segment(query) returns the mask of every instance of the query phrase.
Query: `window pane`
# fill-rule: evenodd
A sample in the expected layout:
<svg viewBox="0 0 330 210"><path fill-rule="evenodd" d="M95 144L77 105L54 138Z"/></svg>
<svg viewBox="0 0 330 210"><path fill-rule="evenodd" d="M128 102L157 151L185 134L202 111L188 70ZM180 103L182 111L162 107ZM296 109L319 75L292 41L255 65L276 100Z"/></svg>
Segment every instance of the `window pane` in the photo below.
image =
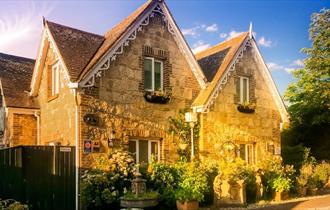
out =
<svg viewBox="0 0 330 210"><path fill-rule="evenodd" d="M158 142L151 142L151 154L157 161L158 159Z"/></svg>
<svg viewBox="0 0 330 210"><path fill-rule="evenodd" d="M155 85L155 90L161 90L161 66L162 68L161 62L155 61L154 67L155 69L154 73Z"/></svg>
<svg viewBox="0 0 330 210"><path fill-rule="evenodd" d="M248 79L247 78L243 78L243 102L248 102L247 93L248 89L247 85L248 87Z"/></svg>
<svg viewBox="0 0 330 210"><path fill-rule="evenodd" d="M143 163L148 163L148 141L142 140L140 140L139 143L139 163L145 162Z"/></svg>
<svg viewBox="0 0 330 210"><path fill-rule="evenodd" d="M246 159L245 150L245 144L240 144L240 158L244 160Z"/></svg>
<svg viewBox="0 0 330 210"><path fill-rule="evenodd" d="M129 152L133 154L134 161L136 162L136 141L129 141Z"/></svg>
<svg viewBox="0 0 330 210"><path fill-rule="evenodd" d="M150 59L144 59L144 88L147 89L152 89L152 60Z"/></svg>

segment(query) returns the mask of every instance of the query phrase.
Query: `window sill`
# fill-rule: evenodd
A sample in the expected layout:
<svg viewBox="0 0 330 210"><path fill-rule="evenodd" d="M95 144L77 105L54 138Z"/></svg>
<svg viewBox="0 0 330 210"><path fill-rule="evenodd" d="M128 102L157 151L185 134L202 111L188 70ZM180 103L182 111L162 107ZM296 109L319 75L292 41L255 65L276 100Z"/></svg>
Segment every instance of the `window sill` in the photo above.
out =
<svg viewBox="0 0 330 210"><path fill-rule="evenodd" d="M48 97L48 102L50 102L57 98L58 98L59 94L56 94Z"/></svg>

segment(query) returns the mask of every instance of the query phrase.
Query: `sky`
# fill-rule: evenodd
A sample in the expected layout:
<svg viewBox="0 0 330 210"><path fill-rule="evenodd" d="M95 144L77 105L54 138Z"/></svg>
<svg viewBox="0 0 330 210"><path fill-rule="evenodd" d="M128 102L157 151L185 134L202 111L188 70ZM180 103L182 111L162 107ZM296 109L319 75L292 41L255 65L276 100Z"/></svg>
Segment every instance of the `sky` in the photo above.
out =
<svg viewBox="0 0 330 210"><path fill-rule="evenodd" d="M301 52L301 48L310 47L311 43L308 36L308 31L311 13L318 12L323 8L329 8L330 1L326 0L196 0L192 1L184 0L165 0L180 28L193 51L197 52L235 36L244 31L248 31L250 22L252 23L254 35L265 61L270 69L275 82L282 96L289 83L294 81L291 73L293 69L303 67L303 60L306 56ZM145 2L141 0L105 0L101 1L93 0L53 1L13 0L9 1L0 0L0 52L26 57L35 59L40 42L42 29L42 16L51 21L97 34L103 34Z"/></svg>

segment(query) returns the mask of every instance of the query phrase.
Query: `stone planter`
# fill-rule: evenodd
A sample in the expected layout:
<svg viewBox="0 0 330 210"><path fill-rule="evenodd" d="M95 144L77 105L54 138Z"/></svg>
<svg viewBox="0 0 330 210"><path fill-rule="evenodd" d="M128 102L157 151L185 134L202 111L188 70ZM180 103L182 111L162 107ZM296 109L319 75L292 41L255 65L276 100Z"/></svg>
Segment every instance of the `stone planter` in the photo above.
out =
<svg viewBox="0 0 330 210"><path fill-rule="evenodd" d="M120 201L120 205L121 207L130 208L141 208L154 207L158 205L158 199L153 198L147 199L149 198L139 199L140 198L134 199L129 199L121 198Z"/></svg>
<svg viewBox="0 0 330 210"><path fill-rule="evenodd" d="M289 198L289 193L286 191L282 192L274 192L273 196L275 201L277 202L281 201L286 200Z"/></svg>
<svg viewBox="0 0 330 210"><path fill-rule="evenodd" d="M318 189L316 188L308 188L307 190L307 194L313 196L317 195Z"/></svg>
<svg viewBox="0 0 330 210"><path fill-rule="evenodd" d="M165 95L157 95L152 92L146 92L144 95L145 100L152 103L165 104L169 102L170 98L169 96Z"/></svg>
<svg viewBox="0 0 330 210"><path fill-rule="evenodd" d="M176 201L176 205L178 210L198 210L199 208L199 202L197 201L186 201L182 202L180 201Z"/></svg>

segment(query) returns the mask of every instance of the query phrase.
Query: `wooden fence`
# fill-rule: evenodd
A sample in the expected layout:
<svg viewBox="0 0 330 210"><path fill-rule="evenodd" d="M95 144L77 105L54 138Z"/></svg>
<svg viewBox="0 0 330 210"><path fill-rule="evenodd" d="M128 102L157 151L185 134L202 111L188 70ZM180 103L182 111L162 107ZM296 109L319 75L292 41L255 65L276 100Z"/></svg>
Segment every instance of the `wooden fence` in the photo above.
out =
<svg viewBox="0 0 330 210"><path fill-rule="evenodd" d="M75 147L46 146L21 146L17 147L0 149L0 199L14 199L23 203L29 205L29 209L36 210L71 210L75 209Z"/></svg>

